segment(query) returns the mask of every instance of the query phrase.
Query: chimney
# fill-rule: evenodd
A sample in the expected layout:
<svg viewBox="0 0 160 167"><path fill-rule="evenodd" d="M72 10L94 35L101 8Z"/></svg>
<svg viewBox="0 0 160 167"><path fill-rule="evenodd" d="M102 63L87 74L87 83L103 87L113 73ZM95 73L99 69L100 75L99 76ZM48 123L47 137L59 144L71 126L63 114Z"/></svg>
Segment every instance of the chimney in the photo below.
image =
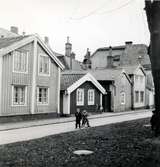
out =
<svg viewBox="0 0 160 167"><path fill-rule="evenodd" d="M18 27L14 26L11 26L10 29L11 32L17 34L18 34Z"/></svg>
<svg viewBox="0 0 160 167"><path fill-rule="evenodd" d="M71 54L72 59L75 59L76 54L73 52Z"/></svg>
<svg viewBox="0 0 160 167"><path fill-rule="evenodd" d="M22 35L25 36L26 32L25 33L23 30Z"/></svg>
<svg viewBox="0 0 160 167"><path fill-rule="evenodd" d="M132 46L133 42L131 41L126 41L125 43L126 47L129 46L127 47Z"/></svg>
<svg viewBox="0 0 160 167"><path fill-rule="evenodd" d="M69 41L69 37L67 37L67 43L65 45L65 56L71 57L69 56L71 56L72 46L72 45Z"/></svg>
<svg viewBox="0 0 160 167"><path fill-rule="evenodd" d="M112 47L110 45L109 50L109 55L107 57L107 68L112 68L113 66L113 62L112 51Z"/></svg>
<svg viewBox="0 0 160 167"><path fill-rule="evenodd" d="M44 43L47 45L49 45L49 37L45 36L44 39Z"/></svg>

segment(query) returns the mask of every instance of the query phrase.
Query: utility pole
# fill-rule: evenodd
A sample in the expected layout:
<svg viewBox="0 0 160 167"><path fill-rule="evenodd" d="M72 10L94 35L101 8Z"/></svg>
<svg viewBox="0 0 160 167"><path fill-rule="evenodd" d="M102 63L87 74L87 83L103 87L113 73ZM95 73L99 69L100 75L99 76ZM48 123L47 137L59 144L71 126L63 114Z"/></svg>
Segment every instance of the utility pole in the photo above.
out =
<svg viewBox="0 0 160 167"><path fill-rule="evenodd" d="M160 0L145 0L145 8L147 17L148 25L150 33L150 44L149 49L148 51L151 63L152 72L155 89L155 110L157 119L156 120L156 125L158 129L159 132L160 130Z"/></svg>

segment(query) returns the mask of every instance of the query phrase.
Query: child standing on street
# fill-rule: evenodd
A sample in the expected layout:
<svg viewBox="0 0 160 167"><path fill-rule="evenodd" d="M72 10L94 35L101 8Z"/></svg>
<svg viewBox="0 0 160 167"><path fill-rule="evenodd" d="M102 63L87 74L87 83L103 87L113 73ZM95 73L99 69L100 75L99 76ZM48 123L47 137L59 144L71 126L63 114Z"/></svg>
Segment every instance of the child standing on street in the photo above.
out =
<svg viewBox="0 0 160 167"><path fill-rule="evenodd" d="M77 129L77 127L81 128L81 123L82 115L79 108L77 108L77 110L75 114L76 120L75 128Z"/></svg>
<svg viewBox="0 0 160 167"><path fill-rule="evenodd" d="M87 124L88 127L90 127L88 118L88 114L86 110L83 110L82 115L82 126L85 126Z"/></svg>

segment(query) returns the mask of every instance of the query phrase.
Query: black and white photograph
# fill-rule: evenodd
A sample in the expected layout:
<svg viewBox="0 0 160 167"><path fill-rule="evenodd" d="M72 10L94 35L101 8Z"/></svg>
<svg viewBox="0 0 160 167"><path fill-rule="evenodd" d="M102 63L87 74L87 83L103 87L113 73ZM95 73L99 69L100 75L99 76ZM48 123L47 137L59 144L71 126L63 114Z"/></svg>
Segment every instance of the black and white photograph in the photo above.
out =
<svg viewBox="0 0 160 167"><path fill-rule="evenodd" d="M160 0L0 0L0 113L0 167L160 167Z"/></svg>

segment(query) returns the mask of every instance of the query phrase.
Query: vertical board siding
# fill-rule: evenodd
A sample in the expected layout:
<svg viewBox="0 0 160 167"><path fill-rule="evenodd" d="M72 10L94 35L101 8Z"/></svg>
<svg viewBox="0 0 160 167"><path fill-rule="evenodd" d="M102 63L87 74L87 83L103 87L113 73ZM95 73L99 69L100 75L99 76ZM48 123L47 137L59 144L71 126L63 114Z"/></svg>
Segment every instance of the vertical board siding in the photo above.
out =
<svg viewBox="0 0 160 167"><path fill-rule="evenodd" d="M125 78L125 83L123 84L121 83L121 79L123 75L123 74L121 75L117 78L115 82L116 90L116 94L112 96L114 96L114 110L115 112L119 111L123 111L130 110L131 108L131 85L126 77ZM121 92L125 92L125 104L121 104Z"/></svg>
<svg viewBox="0 0 160 167"><path fill-rule="evenodd" d="M96 104L100 105L100 93L101 93L92 83L87 81L88 82L86 82L79 87L79 88L83 88L84 90L84 105L82 106L77 106L76 101L76 93L77 89L71 93L70 104L70 113L73 114L75 113L77 108L80 108L80 110L84 110L85 109L89 112L95 112L96 110L96 106L97 108ZM88 89L94 89L95 91L95 104L93 105L88 105Z"/></svg>
<svg viewBox="0 0 160 167"><path fill-rule="evenodd" d="M58 95L57 91L58 85L58 68L54 61L50 58L50 76L42 76L38 75L38 68L37 69L37 82L36 80L37 86L41 86L48 87L49 89L49 104L47 105L38 105L36 102L35 107L35 113L57 112L58 108L57 109ZM37 54L38 58L39 59L39 53L40 54L47 54L42 48L39 44L38 46L38 50ZM37 62L37 68L38 66L39 60L38 61Z"/></svg>
<svg viewBox="0 0 160 167"><path fill-rule="evenodd" d="M3 56L2 75L2 94L1 115L5 116L10 115L16 115L31 114L31 99L32 93L31 95L32 85L33 64L33 42L31 43L26 45L18 49L19 50L25 50L29 51L28 62L28 73L24 74L20 73L14 73L13 70L13 57L12 53ZM45 86L49 88L49 105L37 105L36 94L35 101L35 113L40 113L57 112L58 108L57 102L58 103L57 97L58 99L58 90L57 92L58 84L58 68L54 61L50 58L51 63L50 64L50 75L49 77L43 76L39 76L38 73L38 57L37 60L37 65L36 86ZM25 106L12 106L12 86L15 85L22 85L27 86L27 105ZM38 43L37 52L37 57L40 53L47 54L40 46Z"/></svg>
<svg viewBox="0 0 160 167"><path fill-rule="evenodd" d="M24 46L18 49L20 50L22 50L20 49L29 51L28 62L28 72L27 74L17 73L13 72L13 57L12 52L8 54L3 56L3 60L2 75L2 115L17 115L26 114L30 113L30 101L31 79L32 67L33 47L32 43L29 44ZM27 86L27 105L25 106L12 106L12 86L15 85L22 85Z"/></svg>

